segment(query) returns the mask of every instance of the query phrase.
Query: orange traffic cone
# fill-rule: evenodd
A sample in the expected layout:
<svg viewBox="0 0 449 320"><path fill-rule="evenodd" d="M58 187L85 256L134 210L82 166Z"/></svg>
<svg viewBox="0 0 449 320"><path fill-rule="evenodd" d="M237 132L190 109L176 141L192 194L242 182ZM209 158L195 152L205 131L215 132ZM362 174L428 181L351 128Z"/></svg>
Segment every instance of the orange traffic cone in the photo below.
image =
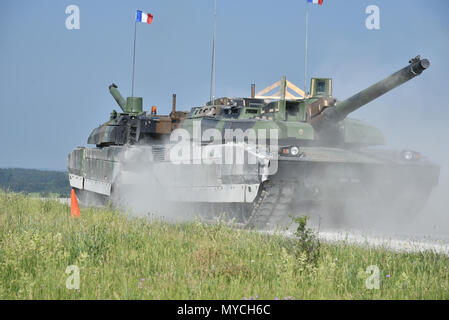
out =
<svg viewBox="0 0 449 320"><path fill-rule="evenodd" d="M74 189L71 189L71 214L73 218L77 218L80 217L80 212L76 196Z"/></svg>

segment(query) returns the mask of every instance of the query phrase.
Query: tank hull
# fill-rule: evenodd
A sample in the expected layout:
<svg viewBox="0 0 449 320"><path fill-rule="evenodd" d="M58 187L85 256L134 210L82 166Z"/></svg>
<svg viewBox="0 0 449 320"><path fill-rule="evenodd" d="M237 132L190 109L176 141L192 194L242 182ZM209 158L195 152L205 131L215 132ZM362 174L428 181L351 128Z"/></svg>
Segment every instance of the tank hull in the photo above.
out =
<svg viewBox="0 0 449 320"><path fill-rule="evenodd" d="M287 224L291 214L318 214L337 223L349 210L353 214L370 215L380 219L412 217L421 209L432 189L438 184L439 168L424 159L405 159L403 152L371 149L349 150L340 148L302 147L300 157L277 157L276 171L267 174L266 163L259 161L252 164L211 164L199 163L193 158L179 164L170 161L170 151L165 144L144 146L115 146L100 148L77 148L68 156L68 167L70 183L75 190L82 205L105 205L109 202L116 206L127 206L139 210L164 215L175 208L186 215L200 215L210 219L224 215L247 227L265 228Z"/></svg>

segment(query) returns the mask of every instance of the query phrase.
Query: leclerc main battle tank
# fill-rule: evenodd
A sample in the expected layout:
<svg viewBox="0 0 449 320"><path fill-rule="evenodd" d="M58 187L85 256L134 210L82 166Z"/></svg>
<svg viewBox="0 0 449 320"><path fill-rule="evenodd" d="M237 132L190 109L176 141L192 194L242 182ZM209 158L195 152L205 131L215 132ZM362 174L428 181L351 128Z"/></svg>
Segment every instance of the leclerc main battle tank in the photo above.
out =
<svg viewBox="0 0 449 320"><path fill-rule="evenodd" d="M189 114L175 111L175 102L170 116L148 115L142 111L142 98L128 98L126 103L113 84L110 89L124 113L111 113L111 120L93 131L87 143L95 144L96 148L77 147L68 157L69 180L82 203L91 204L92 199L122 203L125 194L131 202L145 201L150 209L155 202L179 203L184 213L189 208L210 218L224 213L244 226L262 228L286 223L290 214L317 212L334 221L343 221L344 214L367 215L375 220L410 217L417 213L425 203L432 189L438 184L439 168L417 152L409 150L388 150L377 147L386 143L379 129L357 120L346 117L353 111L420 74L430 66L429 60L418 57L411 60L407 66L379 82L343 101L337 101L332 95L332 79L312 78L309 96L297 100L287 93L287 80L282 79L280 98L274 101L260 98L252 94L251 98L222 98L208 102L205 106L192 108ZM235 160L240 151L243 156L239 161Z"/></svg>

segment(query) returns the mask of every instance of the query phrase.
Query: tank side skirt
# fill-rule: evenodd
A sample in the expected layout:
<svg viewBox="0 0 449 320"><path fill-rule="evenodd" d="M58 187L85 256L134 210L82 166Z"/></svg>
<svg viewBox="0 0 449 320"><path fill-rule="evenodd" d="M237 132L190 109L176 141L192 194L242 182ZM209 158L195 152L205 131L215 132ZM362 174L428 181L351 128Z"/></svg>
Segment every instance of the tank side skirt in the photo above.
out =
<svg viewBox="0 0 449 320"><path fill-rule="evenodd" d="M107 196L110 196L111 192L111 183L104 182L96 180L85 178L84 177L72 174L69 174L69 179L71 187L74 188L81 190L85 190Z"/></svg>

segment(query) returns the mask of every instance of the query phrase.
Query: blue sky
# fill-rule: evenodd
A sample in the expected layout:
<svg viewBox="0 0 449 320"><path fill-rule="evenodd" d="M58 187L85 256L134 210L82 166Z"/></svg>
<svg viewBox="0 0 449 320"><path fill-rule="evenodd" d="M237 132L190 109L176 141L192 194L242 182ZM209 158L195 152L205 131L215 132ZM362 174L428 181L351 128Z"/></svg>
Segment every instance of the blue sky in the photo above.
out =
<svg viewBox="0 0 449 320"><path fill-rule="evenodd" d="M213 10L213 0L98 1L67 1L1 1L0 8L0 112L0 133L2 140L0 167L19 167L65 169L67 154L77 145L85 145L90 131L108 118L111 110L117 108L106 87L115 81L124 96L130 95L131 87L133 33L135 9L139 9L154 14L153 25L138 24L137 33L136 76L135 95L143 96L145 109L156 104L160 113L169 113L171 106L171 93L177 93L179 108L187 110L206 101L209 96ZM343 99L405 66L411 57L420 54L431 60L431 67L424 74L354 113L354 117L366 120L384 130L390 146L418 149L442 164L449 164L449 107L447 102L449 62L449 0L394 0L325 0L323 6L310 6L309 76L334 77L334 96ZM304 30L305 0L255 0L233 1L217 0L216 89L216 96L245 96L250 93L250 83L256 83L256 89L261 89L285 75L292 82L303 88ZM365 29L365 7L373 4L380 8L380 30ZM80 30L67 30L65 7L72 4L80 7Z"/></svg>

